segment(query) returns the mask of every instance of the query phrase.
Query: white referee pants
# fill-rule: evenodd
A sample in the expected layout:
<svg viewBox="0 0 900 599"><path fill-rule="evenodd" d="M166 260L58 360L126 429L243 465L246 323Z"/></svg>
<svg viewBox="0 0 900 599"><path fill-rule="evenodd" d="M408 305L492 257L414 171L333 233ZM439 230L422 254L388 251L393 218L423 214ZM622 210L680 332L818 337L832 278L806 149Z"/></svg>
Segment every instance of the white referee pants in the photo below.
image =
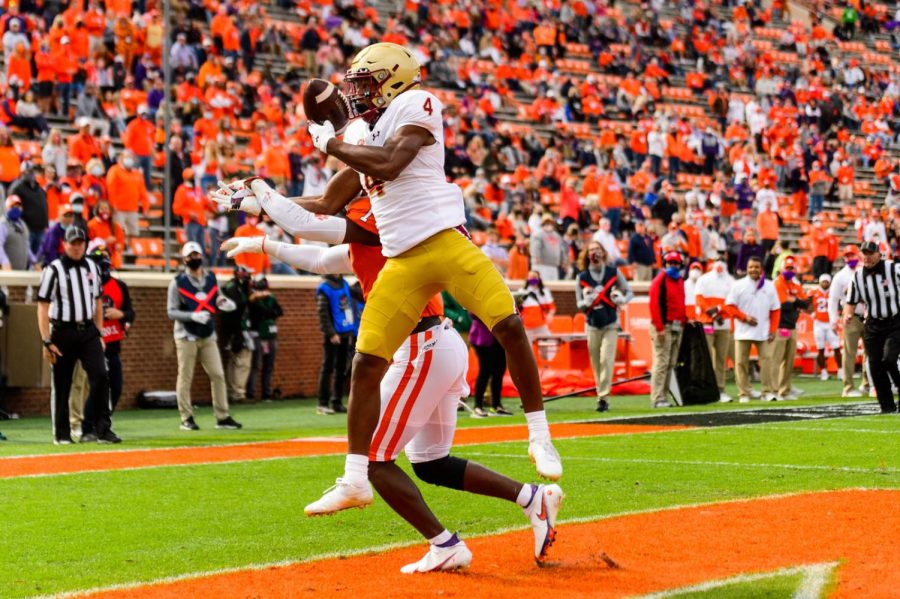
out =
<svg viewBox="0 0 900 599"><path fill-rule="evenodd" d="M369 457L371 461L393 461L403 448L412 463L428 462L447 456L451 448L456 427L458 399L468 395L469 388L466 382L468 351L466 344L452 326L449 320L407 338L395 354L381 385L381 414L371 445Z"/></svg>

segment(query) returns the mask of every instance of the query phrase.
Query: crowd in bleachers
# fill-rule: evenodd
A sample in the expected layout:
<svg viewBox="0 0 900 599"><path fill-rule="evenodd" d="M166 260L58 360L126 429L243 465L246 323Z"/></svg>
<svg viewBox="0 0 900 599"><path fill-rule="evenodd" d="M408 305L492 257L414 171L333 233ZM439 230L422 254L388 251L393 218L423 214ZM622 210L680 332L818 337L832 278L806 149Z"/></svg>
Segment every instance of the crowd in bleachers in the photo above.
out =
<svg viewBox="0 0 900 599"><path fill-rule="evenodd" d="M676 249L698 262L727 251L731 270L741 273L749 257L783 249L798 254L802 271L815 275L830 269L842 240L876 239L890 255L900 238L900 177L895 156L900 92L893 9L863 0L839 4L811 2L802 16L778 0L767 7L748 1L610 2L410 1L388 15L359 0L250 2L184 0L172 3L171 58L175 80L168 100L160 67L165 37L160 2L123 0L55 3L5 0L0 21L4 64L0 118L0 191L20 198L21 216L0 226L28 226L27 263L3 266L25 269L53 258L61 228L81 221L92 237L105 237L117 267L158 268L166 262L161 226L164 203L170 202L178 241L199 241L213 265L225 265L217 245L231 234L287 236L271 223L222 212L206 195L220 181L259 173L288 195L319 194L338 164L317 154L309 138L300 100L304 79L315 75L339 82L350 57L373 41L391 41L411 47L424 68L427 84L445 103L446 171L464 190L470 230L479 244L493 238L510 259L497 261L509 278L524 278L530 268L573 279L577 256L593 235L629 276L647 280L665 249ZM171 103L173 118L171 139L164 139L162 112ZM168 153L172 196L163 198L162 172ZM251 267L290 274L287 265L262 262Z"/></svg>

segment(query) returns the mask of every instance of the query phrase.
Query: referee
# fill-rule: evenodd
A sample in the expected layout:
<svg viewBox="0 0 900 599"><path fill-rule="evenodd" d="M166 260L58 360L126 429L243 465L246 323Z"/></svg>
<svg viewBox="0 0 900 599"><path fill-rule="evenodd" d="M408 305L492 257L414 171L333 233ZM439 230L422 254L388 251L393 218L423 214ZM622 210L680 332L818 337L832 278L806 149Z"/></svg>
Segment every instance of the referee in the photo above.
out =
<svg viewBox="0 0 900 599"><path fill-rule="evenodd" d="M900 373L897 362L900 355L900 263L883 259L877 244L870 241L862 244L863 268L854 272L848 291L847 300L843 309L843 321L850 325L857 304L864 303L867 311L864 327L863 338L865 349L868 356L872 381L875 388L882 413L892 413L897 410L892 391L892 383L900 389Z"/></svg>
<svg viewBox="0 0 900 599"><path fill-rule="evenodd" d="M100 330L103 320L103 307L101 295L101 277L98 267L93 261L85 259L86 233L81 227L71 226L65 232L62 255L43 268L38 295L38 323L44 346L43 355L52 367L51 407L54 441L58 445L72 444L68 402L75 364L80 361L88 376L90 392L84 411L84 420L93 424L93 435L83 435L81 442L120 443L121 439L111 430L111 415L109 395L109 380Z"/></svg>

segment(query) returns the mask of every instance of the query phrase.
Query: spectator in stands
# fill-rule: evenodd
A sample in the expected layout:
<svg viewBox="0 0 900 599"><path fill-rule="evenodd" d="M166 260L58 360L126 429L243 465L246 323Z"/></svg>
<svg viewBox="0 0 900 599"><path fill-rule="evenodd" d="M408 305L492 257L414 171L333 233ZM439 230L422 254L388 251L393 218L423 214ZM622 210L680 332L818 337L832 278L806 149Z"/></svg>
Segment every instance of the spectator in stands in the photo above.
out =
<svg viewBox="0 0 900 599"><path fill-rule="evenodd" d="M647 136L647 142L648 152L650 159L650 168L655 178L661 175L662 160L666 156L667 144L667 140L665 134L661 132L659 126L654 124Z"/></svg>
<svg viewBox="0 0 900 599"><path fill-rule="evenodd" d="M607 257L611 264L617 267L625 264L618 246L618 241L612 230L612 224L610 220L606 218L601 218L599 224L599 228L592 238L603 246Z"/></svg>
<svg viewBox="0 0 900 599"><path fill-rule="evenodd" d="M88 237L91 241L98 239L104 241L104 247L113 268L118 269L123 265L122 254L125 248L125 233L121 225L115 222L111 205L107 200L99 200L95 206L95 215L87 224Z"/></svg>
<svg viewBox="0 0 900 599"><path fill-rule="evenodd" d="M51 165L56 168L56 172L60 173L65 172L68 155L68 147L63 140L62 135L59 129L53 127L50 132L42 150L42 161L44 165Z"/></svg>
<svg viewBox="0 0 900 599"><path fill-rule="evenodd" d="M10 134L6 127L0 127L0 190L5 197L11 183L18 178L21 172L21 162Z"/></svg>
<svg viewBox="0 0 900 599"><path fill-rule="evenodd" d="M75 115L77 119L86 119L92 131L99 131L102 137L110 134L110 121L101 104L97 94L97 87L92 83L88 82L79 96L76 102Z"/></svg>
<svg viewBox="0 0 900 599"><path fill-rule="evenodd" d="M499 236L497 230L492 228L486 232L486 240L481 249L488 257L502 275L506 278L507 270L509 263L509 255L506 249L501 246Z"/></svg>
<svg viewBox="0 0 900 599"><path fill-rule="evenodd" d="M141 213L146 214L149 210L149 198L144 177L140 170L134 154L129 150L125 150L120 154L117 162L108 171L106 181L108 191L111 202L116 211L115 216L129 237L139 235L138 219Z"/></svg>
<svg viewBox="0 0 900 599"><path fill-rule="evenodd" d="M824 204L825 196L832 183L832 178L821 168L821 164L818 160L813 162L811 170L809 174L809 199L810 197L808 216L811 219L824 209Z"/></svg>
<svg viewBox="0 0 900 599"><path fill-rule="evenodd" d="M270 401L273 397L272 379L277 351L277 319L283 315L283 311L275 296L271 293L267 278L261 274L254 277L250 297L249 313L254 344L254 349L251 369L246 391L247 398L253 400L255 396L257 373L261 371L262 381L262 401Z"/></svg>
<svg viewBox="0 0 900 599"><path fill-rule="evenodd" d="M267 254L257 254L245 253L235 256L235 263L246 268L251 274L260 274L269 271L269 259ZM264 235L264 231L259 226L259 217L248 215L244 224L238 227L234 232L234 237L259 237Z"/></svg>
<svg viewBox="0 0 900 599"><path fill-rule="evenodd" d="M772 370L770 377L776 387L775 395L767 398L772 401L797 398L793 393L791 382L796 352L796 325L801 312L810 312L811 302L801 284L796 279L796 259L788 258L784 261L782 273L773 282L780 301L780 311L777 335L774 340L771 363Z"/></svg>
<svg viewBox="0 0 900 599"><path fill-rule="evenodd" d="M323 334L323 361L319 379L319 388L317 413L323 415L346 412L343 402L348 360L352 358L350 351L351 340L358 330L358 323L354 307L354 299L348 284L341 275L326 275L323 282L318 286L316 295L320 327Z"/></svg>
<svg viewBox="0 0 900 599"><path fill-rule="evenodd" d="M44 235L49 225L49 212L46 193L36 180L36 166L29 161L22 163L22 172L20 177L9 186L8 194L18 196L22 206L22 220L29 229L29 249L34 255L38 253Z"/></svg>
<svg viewBox="0 0 900 599"><path fill-rule="evenodd" d="M746 276L737 280L731 288L725 301L725 315L734 317L735 321L735 376L739 394L739 403L748 403L752 395L749 371L751 346L756 347L760 369L764 398L768 399L776 395L776 384L772 377L774 370L766 365L771 363L780 310L780 302L773 283L762 276L762 261L756 255L748 260Z"/></svg>
<svg viewBox="0 0 900 599"><path fill-rule="evenodd" d="M771 271L767 270L765 271L768 277L773 279L779 275L782 269L784 260L794 255L790 248L790 242L787 240L782 240L779 244L779 252L775 258L772 266Z"/></svg>
<svg viewBox="0 0 900 599"><path fill-rule="evenodd" d="M817 277L825 273L830 273L831 269L828 258L830 239L829 234L822 221L819 217L814 217L813 222L813 228L811 234L812 244L813 242L812 253L813 257L812 268L813 276Z"/></svg>
<svg viewBox="0 0 900 599"><path fill-rule="evenodd" d="M604 247L598 241L591 241L579 257L578 263L580 270L575 288L577 308L586 313L586 330L591 364L595 379L598 399L597 411L608 411L617 344L618 332L620 328L618 309L634 297L625 277L609 261Z"/></svg>
<svg viewBox="0 0 900 599"><path fill-rule="evenodd" d="M70 159L75 161L80 164L84 164L92 158L103 158L103 153L99 141L92 135L91 128L91 121L87 117L83 117L75 122L80 132L68 139Z"/></svg>
<svg viewBox="0 0 900 599"><path fill-rule="evenodd" d="M56 97L61 100L61 105L58 114L62 114L67 120L70 116L69 111L74 78L78 70L78 64L70 45L70 40L68 36L64 35L60 39L60 44L58 49L53 52L52 58L56 73L56 88L55 86Z"/></svg>
<svg viewBox="0 0 900 599"><path fill-rule="evenodd" d="M251 285L251 272L242 266L236 265L232 279L223 288L217 306L219 310L221 330L223 337L222 342L226 358L226 382L229 402L240 402L246 400L246 391L255 344L251 334L249 304Z"/></svg>
<svg viewBox="0 0 900 599"><path fill-rule="evenodd" d="M684 283L681 276L684 263L682 255L675 251L669 251L663 257L665 270L657 275L652 281L649 292L649 304L651 320L650 334L653 352L653 367L651 379L651 403L654 408L662 408L671 407L667 397L672 370L674 369L683 330L688 318L686 313Z"/></svg>
<svg viewBox="0 0 900 599"><path fill-rule="evenodd" d="M38 262L44 266L48 265L62 254L65 235L66 230L73 226L75 218L74 210L70 204L64 204L59 207L58 222L50 228L45 235L38 253Z"/></svg>
<svg viewBox="0 0 900 599"><path fill-rule="evenodd" d="M484 396L489 384L491 395L491 412L500 416L512 414L502 406L502 394L503 380L506 369L506 353L487 327L474 315L470 315L471 319L471 327L468 333L468 339L476 354L478 362L478 373L475 381L474 392L474 417L479 418L487 417L489 413L485 411Z"/></svg>
<svg viewBox="0 0 900 599"><path fill-rule="evenodd" d="M30 234L27 226L22 218L22 202L17 195L8 195L5 202L5 213L0 219L0 270L27 270L37 263L36 258L30 248Z"/></svg>
<svg viewBox="0 0 900 599"><path fill-rule="evenodd" d="M152 158L155 142L156 127L150 116L149 107L145 104L141 104L137 110L137 117L128 124L122 137L123 143L126 149L131 151L138 165L143 173L145 190L153 190L153 185L151 177Z"/></svg>
<svg viewBox="0 0 900 599"><path fill-rule="evenodd" d="M210 380L214 413L217 421L216 428L237 429L242 427L229 414L225 376L219 349L216 343L215 321L211 317L218 302L216 275L203 269L203 261L201 249L195 243L189 242L183 246L181 253L187 269L170 283L167 296L167 309L169 318L174 321L174 332L178 371L176 390L182 430L193 431L200 429L194 420L190 391L196 362L199 359Z"/></svg>
<svg viewBox="0 0 900 599"><path fill-rule="evenodd" d="M653 277L653 270L656 264L656 258L652 239L647 233L645 221L635 221L635 232L631 237L629 241L628 254L628 263L635 268L634 280L643 282L650 281Z"/></svg>
<svg viewBox="0 0 900 599"><path fill-rule="evenodd" d="M183 182L176 188L172 210L173 214L182 218L187 240L196 242L203 250L206 255L206 245L205 241L207 221L207 215L209 208L209 203L205 195L194 185L195 175L193 169L188 168L183 170Z"/></svg>
<svg viewBox="0 0 900 599"><path fill-rule="evenodd" d="M509 253L509 266L505 277L510 280L521 280L525 279L530 268L529 261L530 263L529 244L525 235L517 235L515 242Z"/></svg>
<svg viewBox="0 0 900 599"><path fill-rule="evenodd" d="M565 266L566 254L565 245L556 229L556 224L552 215L546 213L541 219L541 225L539 229L533 231L530 240L530 252L532 260L532 269L538 272L543 281L556 281L560 279L560 270Z"/></svg>
<svg viewBox="0 0 900 599"><path fill-rule="evenodd" d="M752 258L756 258L761 264L764 257L764 248L757 241L756 231L748 230L744 234L744 239L739 247L735 269L736 275L740 277L748 272L747 268L749 262Z"/></svg>
<svg viewBox="0 0 900 599"><path fill-rule="evenodd" d="M757 215L757 226L760 236L764 262L775 245L779 235L780 228L778 216L776 210L767 204L764 208L761 208Z"/></svg>

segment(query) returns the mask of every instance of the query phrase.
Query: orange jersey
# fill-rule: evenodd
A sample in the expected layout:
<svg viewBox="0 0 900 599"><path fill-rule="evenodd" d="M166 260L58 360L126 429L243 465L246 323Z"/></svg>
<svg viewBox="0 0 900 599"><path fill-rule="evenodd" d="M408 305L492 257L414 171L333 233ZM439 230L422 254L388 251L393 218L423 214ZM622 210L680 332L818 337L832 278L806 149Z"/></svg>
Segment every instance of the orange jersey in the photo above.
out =
<svg viewBox="0 0 900 599"><path fill-rule="evenodd" d="M360 283L364 299L366 299L387 259L383 254L380 246L371 246L358 243L350 243L350 259L352 269ZM377 234L378 230L371 208L370 198L360 198L351 203L346 212L347 219L353 222L368 231ZM422 317L443 316L443 302L439 294L430 299L422 313Z"/></svg>
<svg viewBox="0 0 900 599"><path fill-rule="evenodd" d="M829 290L824 290L820 288L816 288L811 293L812 302L814 313L814 321L828 323L830 322L828 310L829 294Z"/></svg>

